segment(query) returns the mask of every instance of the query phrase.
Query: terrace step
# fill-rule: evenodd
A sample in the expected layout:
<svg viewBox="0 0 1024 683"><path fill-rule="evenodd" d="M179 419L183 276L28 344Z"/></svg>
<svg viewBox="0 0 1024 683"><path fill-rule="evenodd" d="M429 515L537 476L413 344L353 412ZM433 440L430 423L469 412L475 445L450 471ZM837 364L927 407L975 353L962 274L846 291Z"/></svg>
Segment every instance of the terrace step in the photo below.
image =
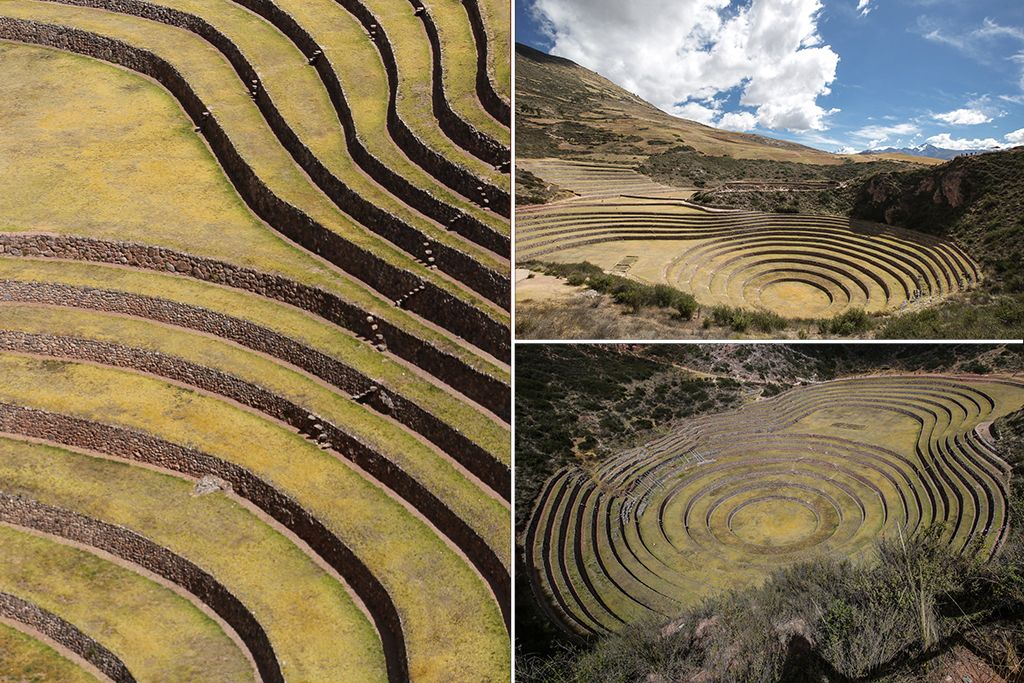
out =
<svg viewBox="0 0 1024 683"><path fill-rule="evenodd" d="M914 532L945 521L944 541L957 553L982 544L986 558L998 551L1006 535L1008 500L1004 471L970 444L976 427L994 413L1005 414L1024 405L1024 382L1001 377L913 375L857 378L795 388L737 411L700 417L672 433L607 459L601 466L601 483L563 469L542 492L532 516L526 541L535 593L557 597L558 623L571 634L606 633L645 616L669 619L679 606L758 582L774 569L826 553L855 558L866 555L876 538ZM866 419L880 424L878 433L853 428Z"/></svg>

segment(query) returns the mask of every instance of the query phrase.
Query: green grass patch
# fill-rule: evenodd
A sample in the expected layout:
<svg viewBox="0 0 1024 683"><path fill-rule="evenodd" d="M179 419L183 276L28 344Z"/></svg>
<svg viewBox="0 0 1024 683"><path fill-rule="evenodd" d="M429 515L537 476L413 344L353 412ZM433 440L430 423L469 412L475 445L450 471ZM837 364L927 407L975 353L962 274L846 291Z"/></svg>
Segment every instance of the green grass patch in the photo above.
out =
<svg viewBox="0 0 1024 683"><path fill-rule="evenodd" d="M282 534L268 526L254 514L220 492L195 497L193 482L115 461L93 458L60 449L0 438L0 475L5 493L20 495L129 529L204 568L247 606L259 619L272 644L285 676L311 681L332 681L351 674L368 681L386 681L385 668L379 639L369 621L338 582Z"/></svg>
<svg viewBox="0 0 1024 683"><path fill-rule="evenodd" d="M752 330L767 332L786 329L788 325L787 320L774 312L761 310L752 310L739 307L734 307L722 304L714 306L709 314L704 320L704 326L709 328L711 324L729 327L735 332L743 333Z"/></svg>
<svg viewBox="0 0 1024 683"><path fill-rule="evenodd" d="M527 261L520 264L526 267L542 267L545 274L565 279L568 285L573 286L585 285L592 290L612 296L616 302L629 308L634 314L647 307L674 309L681 318L689 320L700 311L700 306L692 295L663 284L648 285L634 280L611 274L607 274L599 267L589 262L577 263L546 263L534 261Z"/></svg>
<svg viewBox="0 0 1024 683"><path fill-rule="evenodd" d="M888 319L877 332L876 339L1024 339L1024 294L1009 294L990 298L986 303L984 297L976 303L963 298L951 299L936 307L917 312L908 313Z"/></svg>
<svg viewBox="0 0 1024 683"><path fill-rule="evenodd" d="M97 340L161 353L225 372L260 386L321 416L376 449L422 483L479 533L506 563L510 562L507 540L510 522L507 509L488 495L481 498L479 489L437 452L404 430L396 429L393 423L301 374L260 355L205 336L141 321L82 311L30 307L6 306L0 328ZM64 368L68 362L43 360L44 367ZM472 421L470 412L464 422L457 423L465 435ZM501 442L500 432L492 439ZM397 388L404 391L405 385L401 384Z"/></svg>
<svg viewBox="0 0 1024 683"><path fill-rule="evenodd" d="M0 683L22 683L26 681L60 681L64 683L101 683L96 677L60 654L50 646L4 623L0 623Z"/></svg>
<svg viewBox="0 0 1024 683"><path fill-rule="evenodd" d="M358 555L389 591L402 615L411 667L429 680L445 676L456 666L485 682L508 680L508 651L495 644L508 642L501 615L478 576L432 530L362 476L306 439L242 410L197 393L150 379L104 368L74 364L58 372L43 372L41 361L2 354L0 370L10 384L0 389L0 400L105 422L150 433L183 445L191 446L250 469L314 514ZM422 581L419 577L444 575L444 582Z"/></svg>
<svg viewBox="0 0 1024 683"><path fill-rule="evenodd" d="M862 309L851 308L831 318L818 320L819 333L846 337L860 335L865 333L874 327L874 320Z"/></svg>
<svg viewBox="0 0 1024 683"><path fill-rule="evenodd" d="M253 671L245 655L216 622L183 597L153 581L89 553L0 525L0 546L4 551L4 562L0 563L0 589L32 602L68 621L118 655L137 680L204 681L231 683L253 680Z"/></svg>

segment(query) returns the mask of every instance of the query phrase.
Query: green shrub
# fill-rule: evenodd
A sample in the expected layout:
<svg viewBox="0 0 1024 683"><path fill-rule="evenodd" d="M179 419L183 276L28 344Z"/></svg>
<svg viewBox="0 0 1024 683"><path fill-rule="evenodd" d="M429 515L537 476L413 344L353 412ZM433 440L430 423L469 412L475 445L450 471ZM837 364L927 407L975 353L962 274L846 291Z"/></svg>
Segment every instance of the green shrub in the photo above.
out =
<svg viewBox="0 0 1024 683"><path fill-rule="evenodd" d="M818 321L819 332L823 334L832 334L842 336L850 336L863 333L873 328L873 322L870 316L862 309L852 308L830 319L822 319Z"/></svg>

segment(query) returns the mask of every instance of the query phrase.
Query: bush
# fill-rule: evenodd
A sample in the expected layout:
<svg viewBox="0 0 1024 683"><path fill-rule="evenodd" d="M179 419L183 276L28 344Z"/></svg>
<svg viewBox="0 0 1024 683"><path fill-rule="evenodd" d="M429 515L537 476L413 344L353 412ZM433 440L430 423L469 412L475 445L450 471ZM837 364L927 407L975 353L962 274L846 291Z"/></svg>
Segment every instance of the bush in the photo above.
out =
<svg viewBox="0 0 1024 683"><path fill-rule="evenodd" d="M832 334L842 336L850 336L863 333L873 328L873 322L869 315L862 309L855 309L851 308L839 315L829 319L822 319L818 321L819 332L823 334Z"/></svg>
<svg viewBox="0 0 1024 683"><path fill-rule="evenodd" d="M686 320L690 320L700 311L700 307L695 298L689 294L680 292L676 298L673 305L680 317Z"/></svg>

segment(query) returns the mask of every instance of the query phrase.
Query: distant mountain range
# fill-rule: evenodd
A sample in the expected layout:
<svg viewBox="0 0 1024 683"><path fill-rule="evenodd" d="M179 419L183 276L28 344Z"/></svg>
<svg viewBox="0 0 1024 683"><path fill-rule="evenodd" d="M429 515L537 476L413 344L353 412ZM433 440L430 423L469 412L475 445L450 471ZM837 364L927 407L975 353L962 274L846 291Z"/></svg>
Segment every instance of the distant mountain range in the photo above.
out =
<svg viewBox="0 0 1024 683"><path fill-rule="evenodd" d="M928 144L920 146L905 148L892 148L867 150L859 153L864 155L885 154L899 154L911 156L924 157L946 160L950 160L962 155L988 151L987 149L961 150L956 150L941 148Z"/></svg>

